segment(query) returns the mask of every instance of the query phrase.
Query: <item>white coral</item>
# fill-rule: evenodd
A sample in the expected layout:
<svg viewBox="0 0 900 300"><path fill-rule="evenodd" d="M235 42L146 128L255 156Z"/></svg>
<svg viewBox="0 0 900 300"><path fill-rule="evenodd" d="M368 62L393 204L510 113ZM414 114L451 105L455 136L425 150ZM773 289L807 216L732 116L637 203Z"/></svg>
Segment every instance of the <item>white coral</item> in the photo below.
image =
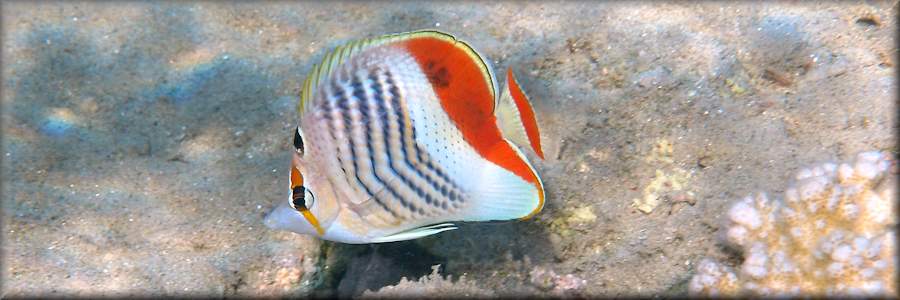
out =
<svg viewBox="0 0 900 300"><path fill-rule="evenodd" d="M855 162L837 165L828 163L798 172L795 185L785 191L785 200L777 199L771 202L765 194L745 198L733 205L728 214L730 224L726 234L728 241L742 248L745 259L737 274L726 266L709 259L702 261L688 287L692 294L707 295L862 295L897 296L894 252L896 215L894 187L896 183L896 176L887 172L892 161L887 153L866 152L858 155Z"/></svg>
<svg viewBox="0 0 900 300"><path fill-rule="evenodd" d="M398 284L384 287L375 292L366 289L361 298L414 298L419 299L446 298L449 294L456 298L482 298L495 297L494 291L481 288L475 282L468 279L463 275L457 281L453 281L452 275L444 277L439 274L440 265L433 265L431 274L422 277L417 280L409 280L404 277Z"/></svg>

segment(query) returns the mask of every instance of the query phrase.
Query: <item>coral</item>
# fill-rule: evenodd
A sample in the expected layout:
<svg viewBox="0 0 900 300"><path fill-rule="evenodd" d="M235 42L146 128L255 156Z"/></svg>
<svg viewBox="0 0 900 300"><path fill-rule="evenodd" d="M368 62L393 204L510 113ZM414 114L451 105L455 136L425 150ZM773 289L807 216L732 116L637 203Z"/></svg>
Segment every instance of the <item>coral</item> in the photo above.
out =
<svg viewBox="0 0 900 300"><path fill-rule="evenodd" d="M260 283L257 289L262 294L276 294L276 293L290 290L293 286L297 285L302 277L302 269L295 267L289 268L279 268L275 274L271 274L271 271L263 271L259 276L262 278L271 278L270 280Z"/></svg>
<svg viewBox="0 0 900 300"><path fill-rule="evenodd" d="M273 256L262 266L260 270L244 279L247 284L241 286L242 292L250 295L261 296L272 296L295 292L303 288L301 282L304 279L308 281L311 274L315 272L314 261L307 259L304 255L289 251L274 251Z"/></svg>
<svg viewBox="0 0 900 300"><path fill-rule="evenodd" d="M536 267L529 273L531 283L542 290L548 290L557 295L563 295L568 291L574 291L582 289L586 285L587 281L571 274L561 275L556 274L553 270L547 270L540 267Z"/></svg>
<svg viewBox="0 0 900 300"><path fill-rule="evenodd" d="M685 187L689 181L690 177L689 173L681 169L676 168L671 172L664 172L663 170L657 169L652 180L644 189L642 198L636 198L631 202L633 207L646 214L651 213L664 200L678 198L688 198L693 197L693 192L688 191L684 192Z"/></svg>
<svg viewBox="0 0 900 300"><path fill-rule="evenodd" d="M785 296L796 295L897 296L896 263L894 258L896 213L894 188L897 176L889 171L892 162L888 153L866 152L858 155L855 162L837 165L828 163L798 172L795 185L786 190L784 199L771 200L763 193L755 197L747 197L733 205L728 212L727 240L743 251L744 260L737 274L731 268L709 259L705 259L698 265L697 274L690 280L689 291L696 295L772 295Z"/></svg>
<svg viewBox="0 0 900 300"><path fill-rule="evenodd" d="M643 160L656 169L651 181L644 187L642 197L632 199L632 207L633 207L645 214L649 214L661 204L666 203L672 204L678 202L691 202L693 197L694 193L688 190L691 177L691 173L674 164L674 144L667 139L663 138L655 142L650 152Z"/></svg>
<svg viewBox="0 0 900 300"><path fill-rule="evenodd" d="M596 222L597 216L595 215L591 206L584 206L584 207L568 210L561 213L562 216L553 220L550 224L551 230L563 237L571 236L580 230L584 230L585 226Z"/></svg>
<svg viewBox="0 0 900 300"><path fill-rule="evenodd" d="M366 289L362 296L364 298L405 298L409 297L422 298L444 298L451 296L454 298L481 298L494 296L493 291L480 288L473 282L465 278L465 275L461 276L455 283L452 279L452 275L443 278L438 272L440 265L432 266L432 273L422 277L416 281L407 280L404 276L398 284L384 287L375 292Z"/></svg>

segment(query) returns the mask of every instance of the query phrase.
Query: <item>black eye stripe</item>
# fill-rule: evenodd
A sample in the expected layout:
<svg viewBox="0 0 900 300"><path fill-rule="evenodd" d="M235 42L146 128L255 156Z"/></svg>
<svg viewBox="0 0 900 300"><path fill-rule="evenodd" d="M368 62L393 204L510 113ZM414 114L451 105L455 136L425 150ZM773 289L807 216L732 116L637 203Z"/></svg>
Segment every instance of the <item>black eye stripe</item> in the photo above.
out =
<svg viewBox="0 0 900 300"><path fill-rule="evenodd" d="M295 148L301 152L305 151L304 150L304 147L303 140L300 134L299 135L299 130L294 130L294 135L293 144Z"/></svg>
<svg viewBox="0 0 900 300"><path fill-rule="evenodd" d="M299 187L294 187L292 191L292 203L296 209L305 208L306 208L305 203L305 188L302 186L297 186Z"/></svg>

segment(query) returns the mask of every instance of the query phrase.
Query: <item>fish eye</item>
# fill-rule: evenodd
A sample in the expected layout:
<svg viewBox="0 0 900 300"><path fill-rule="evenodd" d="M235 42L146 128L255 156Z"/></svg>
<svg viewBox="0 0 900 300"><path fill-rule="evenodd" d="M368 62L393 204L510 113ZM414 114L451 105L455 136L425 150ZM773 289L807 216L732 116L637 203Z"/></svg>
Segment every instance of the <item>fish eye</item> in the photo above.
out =
<svg viewBox="0 0 900 300"><path fill-rule="evenodd" d="M295 149L300 155L304 154L304 144L303 139L299 126L298 126L294 133L293 142Z"/></svg>
<svg viewBox="0 0 900 300"><path fill-rule="evenodd" d="M305 204L307 208L312 208L313 204L314 204L315 198L314 196L309 189L304 189L305 191Z"/></svg>
<svg viewBox="0 0 900 300"><path fill-rule="evenodd" d="M296 210L300 211L309 210L312 206L314 204L315 198L314 196L309 190L302 186L297 186L292 189L292 198L290 203L292 207Z"/></svg>
<svg viewBox="0 0 900 300"><path fill-rule="evenodd" d="M292 190L290 205L304 217L320 236L324 235L324 231L317 219L310 210L310 209L314 203L315 197L310 191L301 185L296 185Z"/></svg>

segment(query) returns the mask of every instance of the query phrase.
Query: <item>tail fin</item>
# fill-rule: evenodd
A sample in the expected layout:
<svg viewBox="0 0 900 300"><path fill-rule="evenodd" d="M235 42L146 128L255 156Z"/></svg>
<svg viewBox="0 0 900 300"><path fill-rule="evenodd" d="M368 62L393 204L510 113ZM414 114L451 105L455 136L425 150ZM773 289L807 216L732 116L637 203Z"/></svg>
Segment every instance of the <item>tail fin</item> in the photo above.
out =
<svg viewBox="0 0 900 300"><path fill-rule="evenodd" d="M540 135L534 112L525 94L522 90L513 74L512 69L507 69L506 86L502 91L500 100L496 112L499 126L505 137L517 144L522 145L530 145L533 151L543 160L544 157L540 141Z"/></svg>

